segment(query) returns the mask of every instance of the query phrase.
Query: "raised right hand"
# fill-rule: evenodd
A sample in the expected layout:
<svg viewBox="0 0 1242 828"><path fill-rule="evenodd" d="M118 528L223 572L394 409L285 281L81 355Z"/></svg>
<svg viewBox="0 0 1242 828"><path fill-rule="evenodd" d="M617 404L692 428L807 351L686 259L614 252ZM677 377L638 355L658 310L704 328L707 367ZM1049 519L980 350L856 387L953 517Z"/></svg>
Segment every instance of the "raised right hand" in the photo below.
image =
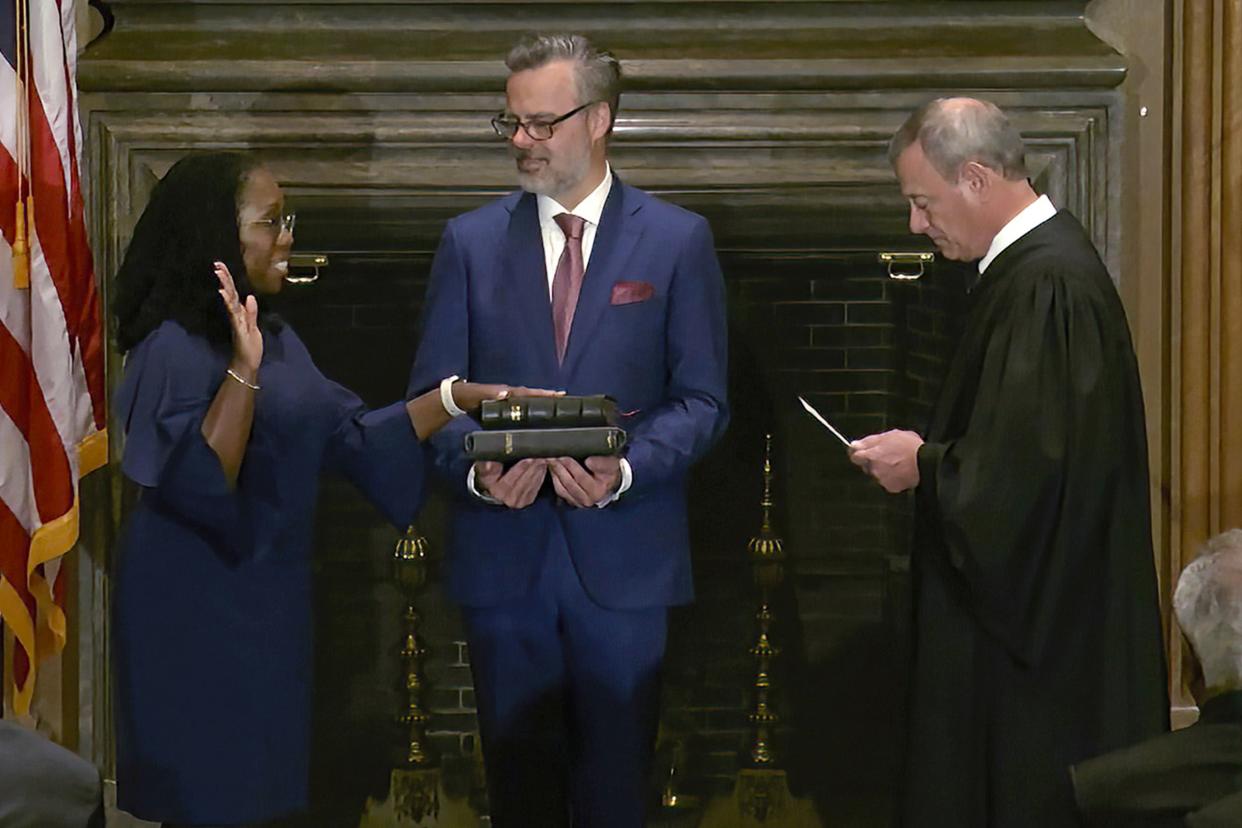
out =
<svg viewBox="0 0 1242 828"><path fill-rule="evenodd" d="M518 461L506 472L502 463L494 461L480 461L475 463L475 486L479 491L499 500L505 506L512 509L521 509L533 504L547 474L547 461L541 458L527 458Z"/></svg>
<svg viewBox="0 0 1242 828"><path fill-rule="evenodd" d="M232 331L233 353L233 366L235 370L242 370L246 379L253 381L259 369L263 352L263 343L261 331L257 323L257 301L253 295L248 295L243 305L230 272L224 263L217 261L214 265L215 274L221 286L218 291L228 313Z"/></svg>

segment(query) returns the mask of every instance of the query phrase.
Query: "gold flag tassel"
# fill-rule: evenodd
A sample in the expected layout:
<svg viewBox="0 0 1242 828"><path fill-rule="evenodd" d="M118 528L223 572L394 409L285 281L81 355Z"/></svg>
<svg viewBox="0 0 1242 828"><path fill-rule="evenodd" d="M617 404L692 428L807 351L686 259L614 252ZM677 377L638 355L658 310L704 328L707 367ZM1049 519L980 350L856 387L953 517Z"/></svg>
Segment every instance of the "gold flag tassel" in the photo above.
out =
<svg viewBox="0 0 1242 828"><path fill-rule="evenodd" d="M29 289L30 283L30 272L29 239L26 221L27 210L33 215L33 199L28 195L24 204L20 199L16 205L16 232L12 252L14 271L14 285L16 289Z"/></svg>

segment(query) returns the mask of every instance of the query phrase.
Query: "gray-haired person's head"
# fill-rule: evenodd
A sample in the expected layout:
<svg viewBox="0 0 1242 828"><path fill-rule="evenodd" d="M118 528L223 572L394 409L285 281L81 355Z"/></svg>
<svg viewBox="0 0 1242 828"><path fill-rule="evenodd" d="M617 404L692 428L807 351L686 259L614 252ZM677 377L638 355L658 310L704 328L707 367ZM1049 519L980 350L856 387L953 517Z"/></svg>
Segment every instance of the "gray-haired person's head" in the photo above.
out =
<svg viewBox="0 0 1242 828"><path fill-rule="evenodd" d="M574 63L579 103L604 102L610 106L611 123L615 123L619 104L622 72L620 62L610 53L597 47L587 37L577 34L539 34L525 37L512 47L504 62L511 73L539 68L555 61L569 61Z"/></svg>
<svg viewBox="0 0 1242 828"><path fill-rule="evenodd" d="M1205 685L1209 688L1242 688L1242 529L1232 529L1209 540L1200 556L1190 563L1181 574L1173 598L1173 607L1179 625L1189 640L1203 671Z"/></svg>
<svg viewBox="0 0 1242 828"><path fill-rule="evenodd" d="M1001 174L1006 180L1019 181L1028 177L1023 139L1002 111L992 103L978 99L957 97L936 99L927 103L910 115L890 140L888 158L893 166L904 151L917 142L930 163L945 180L956 184L963 163L974 161Z"/></svg>

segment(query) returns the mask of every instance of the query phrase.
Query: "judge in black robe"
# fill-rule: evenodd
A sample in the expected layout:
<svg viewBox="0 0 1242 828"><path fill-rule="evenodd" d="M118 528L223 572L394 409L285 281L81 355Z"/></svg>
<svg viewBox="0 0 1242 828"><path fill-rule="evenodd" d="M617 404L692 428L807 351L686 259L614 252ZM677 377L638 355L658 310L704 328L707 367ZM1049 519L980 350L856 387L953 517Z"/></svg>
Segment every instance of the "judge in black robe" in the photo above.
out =
<svg viewBox="0 0 1242 828"><path fill-rule="evenodd" d="M1166 676L1151 542L1146 439L1138 371L1123 308L1105 268L1078 221L1036 196L1026 179L1020 138L995 106L970 99L946 99L923 107L896 136L890 154L911 207L911 230L929 235L947 258L981 261L985 268L973 289L964 331L924 437L905 430L873 435L853 443L850 457L890 491L916 491L916 527L912 562L915 614L908 753L901 814L905 826L1051 827L1077 824L1068 770L1071 763L1167 730Z"/></svg>

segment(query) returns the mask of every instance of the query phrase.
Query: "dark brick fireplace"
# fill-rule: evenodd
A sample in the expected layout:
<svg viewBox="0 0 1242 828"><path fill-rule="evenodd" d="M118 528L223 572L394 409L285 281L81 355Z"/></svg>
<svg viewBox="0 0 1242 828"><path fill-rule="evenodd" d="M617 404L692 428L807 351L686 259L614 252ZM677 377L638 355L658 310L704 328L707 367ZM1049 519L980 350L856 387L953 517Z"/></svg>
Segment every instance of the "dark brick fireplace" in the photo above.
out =
<svg viewBox="0 0 1242 828"><path fill-rule="evenodd" d="M884 495L848 465L840 446L801 412L794 395L803 394L850 436L924 423L965 302L963 270L936 261L917 282L891 280L877 253L929 249L906 231L905 209L885 159L886 140L908 111L929 97L965 88L1007 107L1028 139L1038 186L1081 217L1116 273L1119 184L1107 140L1120 118L1124 62L1083 23L1084 2L649 2L615 3L242 2L114 0L115 28L82 56L80 80L92 178L90 209L98 268L110 277L154 181L189 148L248 147L266 158L299 214L297 248L331 259L318 283L288 288L280 308L306 341L322 370L378 405L403 395L430 260L445 219L510 189L513 169L486 123L502 104L503 50L521 31L552 28L585 31L616 50L630 73L614 148L614 167L627 181L708 216L715 233L729 296L733 426L692 478L692 525L698 601L673 612L664 697L664 745L681 744L681 790L705 796L727 791L748 747L756 593L746 555L747 540L759 529L763 435L773 434L777 530L789 556L784 584L776 598L778 763L834 826L883 824L899 759L908 609L909 501ZM326 482L318 520L315 825L355 824L366 794L383 799L399 735L401 602L388 561L397 535L343 484ZM452 791L479 790L473 697L458 618L436 585L435 566L422 596L431 736ZM98 760L108 763L107 681L96 681L85 699ZM434 498L420 522L435 557L443 553L443 498ZM107 630L101 621L84 658L106 679ZM82 588L90 613L106 618L107 578ZM95 521L99 547L107 550L117 516L109 506Z"/></svg>
<svg viewBox="0 0 1242 828"><path fill-rule="evenodd" d="M801 412L794 395L803 394L851 436L922 424L950 348L964 295L960 270L936 262L919 281L894 281L873 250L849 249L849 240L826 231L813 248L789 248L790 234L768 237L769 249L737 246L736 228L702 197L683 200L712 217L729 296L733 420L729 433L693 475L692 508L698 602L673 611L665 694L665 746L681 743L681 792L704 795L727 792L748 748L756 597L746 553L747 539L759 529L764 435L773 433L777 528L789 556L787 582L774 601L779 646L777 708L784 720L777 741L778 756L797 786L831 807L874 808L888 793L897 757L907 596L909 501L886 496L848 464L840 445ZM319 514L318 583L320 791L332 797L349 787L381 798L399 733L391 717L400 708L399 597L389 578L387 557L397 536L343 483L328 483ZM316 285L288 288L280 305L325 372L379 405L402 395L429 265L428 247L407 256L377 256L314 243L334 218L300 205L299 245L329 251L331 265ZM471 784L476 736L467 654L454 612L432 586L424 592L432 742L461 786ZM442 497L431 505L419 528L432 540L433 558L442 551ZM858 745L835 770L822 745L846 739ZM887 249L909 249L918 242L896 234ZM900 233L900 204L894 204L894 222Z"/></svg>

